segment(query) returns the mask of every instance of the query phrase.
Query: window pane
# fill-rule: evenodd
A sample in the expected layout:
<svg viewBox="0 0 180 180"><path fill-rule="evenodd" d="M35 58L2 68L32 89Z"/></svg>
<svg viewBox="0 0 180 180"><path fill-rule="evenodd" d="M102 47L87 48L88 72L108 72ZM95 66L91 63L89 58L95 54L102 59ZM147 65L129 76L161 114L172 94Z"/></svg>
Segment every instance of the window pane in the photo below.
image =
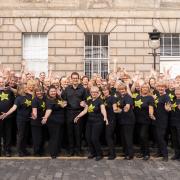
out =
<svg viewBox="0 0 180 180"><path fill-rule="evenodd" d="M172 37L175 38L179 38L179 34L172 34Z"/></svg>
<svg viewBox="0 0 180 180"><path fill-rule="evenodd" d="M172 41L172 46L178 46L179 44L179 37L177 38L173 38Z"/></svg>
<svg viewBox="0 0 180 180"><path fill-rule="evenodd" d="M100 46L100 35L93 35L93 46Z"/></svg>
<svg viewBox="0 0 180 180"><path fill-rule="evenodd" d="M171 44L171 38L164 38L164 45L166 46L170 46Z"/></svg>
<svg viewBox="0 0 180 180"><path fill-rule="evenodd" d="M101 46L108 46L108 36L106 35L101 35Z"/></svg>
<svg viewBox="0 0 180 180"><path fill-rule="evenodd" d="M108 47L101 47L101 58L108 58Z"/></svg>
<svg viewBox="0 0 180 180"><path fill-rule="evenodd" d="M91 46L87 46L86 48L85 46L85 58L91 58L92 56L92 47Z"/></svg>
<svg viewBox="0 0 180 180"><path fill-rule="evenodd" d="M171 38L171 34L164 34L164 38L165 37Z"/></svg>
<svg viewBox="0 0 180 180"><path fill-rule="evenodd" d="M92 46L92 35L85 35L85 46Z"/></svg>
<svg viewBox="0 0 180 180"><path fill-rule="evenodd" d="M102 48L98 47L93 47L93 58L100 58L100 49Z"/></svg>
<svg viewBox="0 0 180 180"><path fill-rule="evenodd" d="M98 68L99 64L97 59L94 59L93 62L93 73L99 73Z"/></svg>
<svg viewBox="0 0 180 180"><path fill-rule="evenodd" d="M161 38L160 41L160 46L163 46L164 40L164 38Z"/></svg>

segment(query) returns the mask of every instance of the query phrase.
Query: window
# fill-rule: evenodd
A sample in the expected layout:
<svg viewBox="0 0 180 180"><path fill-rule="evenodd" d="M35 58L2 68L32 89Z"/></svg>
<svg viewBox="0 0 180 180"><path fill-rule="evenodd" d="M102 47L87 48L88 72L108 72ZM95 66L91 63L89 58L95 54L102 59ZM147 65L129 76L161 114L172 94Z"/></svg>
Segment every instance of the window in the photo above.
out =
<svg viewBox="0 0 180 180"><path fill-rule="evenodd" d="M27 33L23 34L23 58L26 62L28 72L29 71L30 71L34 72L37 77L41 71L42 73L42 71L47 73L48 71L48 38L46 33L38 33L40 34L35 33L31 33L31 34L28 33L26 34Z"/></svg>
<svg viewBox="0 0 180 180"><path fill-rule="evenodd" d="M108 41L108 34L85 34L85 51L84 55L85 61L85 74L89 77L90 77L94 74L92 73L97 73L101 75L104 79L107 76L108 72L109 53Z"/></svg>
<svg viewBox="0 0 180 180"><path fill-rule="evenodd" d="M162 34L160 42L161 44L161 56L180 56L180 34Z"/></svg>
<svg viewBox="0 0 180 180"><path fill-rule="evenodd" d="M163 34L161 35L160 44L160 70L162 73L164 68L167 69L171 68L171 74L173 78L177 75L180 74L180 39L180 34L176 33L177 34L166 33L168 34Z"/></svg>

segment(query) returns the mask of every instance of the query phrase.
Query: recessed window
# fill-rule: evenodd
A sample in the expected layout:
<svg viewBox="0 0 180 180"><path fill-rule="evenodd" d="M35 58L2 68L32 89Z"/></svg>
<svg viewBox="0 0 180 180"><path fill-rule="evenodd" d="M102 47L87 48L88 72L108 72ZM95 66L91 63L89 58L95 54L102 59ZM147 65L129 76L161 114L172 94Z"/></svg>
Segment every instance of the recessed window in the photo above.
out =
<svg viewBox="0 0 180 180"><path fill-rule="evenodd" d="M180 39L180 34L178 33L166 33L161 35L160 44L160 71L163 72L165 68L166 70L171 68L171 75L173 79L176 75L180 74Z"/></svg>
<svg viewBox="0 0 180 180"><path fill-rule="evenodd" d="M91 34L87 33L89 34L85 34L85 51L84 55L85 61L85 74L89 77L90 77L95 73L99 74L104 78L107 76L108 72L109 51L108 34Z"/></svg>
<svg viewBox="0 0 180 180"><path fill-rule="evenodd" d="M46 33L27 33L23 34L23 58L26 62L28 72L29 71L30 71L34 72L36 76L38 76L40 72L48 72L48 37Z"/></svg>

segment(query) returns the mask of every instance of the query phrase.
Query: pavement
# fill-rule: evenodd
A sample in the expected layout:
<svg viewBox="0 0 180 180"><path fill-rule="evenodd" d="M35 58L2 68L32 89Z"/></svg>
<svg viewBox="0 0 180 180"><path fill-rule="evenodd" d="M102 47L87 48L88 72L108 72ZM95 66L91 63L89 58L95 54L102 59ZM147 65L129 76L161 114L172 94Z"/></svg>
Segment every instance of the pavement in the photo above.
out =
<svg viewBox="0 0 180 180"><path fill-rule="evenodd" d="M23 158L16 157L12 157L8 158L4 157L0 157L0 180L60 180L58 179L67 180L129 180L180 180L180 161L175 161L169 160L168 162L164 162L159 159L152 158L148 161L144 161L141 159L136 159L128 161L123 159L122 157L119 157L115 160L107 160L107 158L97 162L94 159L90 160L85 157L60 157L56 159L52 159L48 157L21 157Z"/></svg>

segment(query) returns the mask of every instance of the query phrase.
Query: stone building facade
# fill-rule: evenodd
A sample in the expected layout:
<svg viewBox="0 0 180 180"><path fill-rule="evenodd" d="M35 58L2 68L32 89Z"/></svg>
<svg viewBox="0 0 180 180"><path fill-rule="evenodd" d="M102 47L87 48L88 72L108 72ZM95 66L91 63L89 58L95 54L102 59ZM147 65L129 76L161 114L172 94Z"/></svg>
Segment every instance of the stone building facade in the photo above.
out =
<svg viewBox="0 0 180 180"><path fill-rule="evenodd" d="M153 58L150 54L152 51L148 44L149 39L148 32L151 32L155 28L162 33L180 33L180 4L178 0L91 0L1 0L0 9L0 61L5 67L9 67L19 72L21 68L21 62L23 58L23 35L27 33L47 33L48 39L48 66L51 66L52 70L62 75L67 75L73 71L77 71L84 75L84 62L85 58L84 54L85 38L85 33L107 33L109 38L108 49L109 54L108 57L108 68L111 72L115 66L125 67L129 72L133 72L137 70L142 71L144 74L150 70L153 66ZM159 57L157 57L157 67L159 70Z"/></svg>

